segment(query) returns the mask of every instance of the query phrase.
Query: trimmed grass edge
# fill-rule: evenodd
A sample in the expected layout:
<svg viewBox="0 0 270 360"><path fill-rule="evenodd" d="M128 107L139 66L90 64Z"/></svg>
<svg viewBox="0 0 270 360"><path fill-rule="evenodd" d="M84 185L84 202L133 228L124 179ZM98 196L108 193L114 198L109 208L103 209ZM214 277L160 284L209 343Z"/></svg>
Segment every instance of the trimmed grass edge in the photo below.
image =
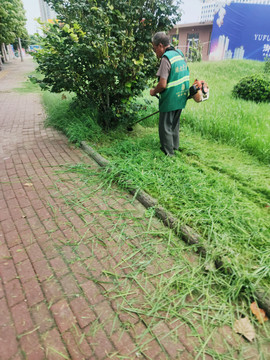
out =
<svg viewBox="0 0 270 360"><path fill-rule="evenodd" d="M181 226L180 221L170 212L158 204L157 200L152 197L148 194L142 190L135 189L132 185L127 182L127 189L146 209L151 208L155 208L155 216L162 221L165 226L171 228L175 233L179 237L183 240L190 245L197 245L197 252L203 255L207 254L207 247L203 240L193 229L186 225ZM108 160L103 157L84 141L80 143L82 150L90 156L103 168L107 168L108 171L110 171L109 167L110 163ZM265 310L268 316L270 316L270 293L266 293L261 287L258 287L254 293L257 302L261 308ZM228 273L230 273L232 269L225 267L222 258L215 260L215 265L220 271L224 270Z"/></svg>

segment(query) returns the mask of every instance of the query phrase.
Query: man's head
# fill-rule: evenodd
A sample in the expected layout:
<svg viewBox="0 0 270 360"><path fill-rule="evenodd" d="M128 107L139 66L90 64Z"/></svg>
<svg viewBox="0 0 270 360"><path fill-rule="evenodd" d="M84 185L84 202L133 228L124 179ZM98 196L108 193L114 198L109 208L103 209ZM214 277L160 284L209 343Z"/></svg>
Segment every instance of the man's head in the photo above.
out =
<svg viewBox="0 0 270 360"><path fill-rule="evenodd" d="M157 32L153 37L152 39L153 49L155 52L158 58L161 58L165 51L170 45L170 41L168 36L163 32Z"/></svg>

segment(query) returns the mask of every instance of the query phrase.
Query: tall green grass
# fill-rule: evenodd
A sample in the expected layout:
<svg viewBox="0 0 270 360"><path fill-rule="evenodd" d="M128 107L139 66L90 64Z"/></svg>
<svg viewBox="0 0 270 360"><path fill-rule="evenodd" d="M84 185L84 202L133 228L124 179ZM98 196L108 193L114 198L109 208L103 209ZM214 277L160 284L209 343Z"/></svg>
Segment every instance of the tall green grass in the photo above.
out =
<svg viewBox="0 0 270 360"><path fill-rule="evenodd" d="M264 72L264 63L246 60L240 61L232 61L216 62L194 63L190 64L191 81L196 78L203 79L208 83L210 90L210 99L204 102L199 104L190 99L183 114L184 119L184 126L188 126L194 131L198 132L208 139L214 139L226 144L230 144L246 151L266 163L270 163L270 108L269 103L256 103L233 98L232 93L233 87L239 80L247 75Z"/></svg>
<svg viewBox="0 0 270 360"><path fill-rule="evenodd" d="M209 252L214 260L222 256L233 270L234 275L242 276L243 282L238 283L238 288L233 290L237 294L244 289L252 291L253 285L263 282L270 290L270 256L269 247L270 231L269 227L270 221L269 207L270 203L270 169L266 164L269 154L269 143L268 122L265 116L269 111L269 104L258 104L233 99L230 94L234 84L243 76L252 71L262 71L263 63L244 61L236 62L190 64L191 78L206 79L210 88L210 99L204 103L198 104L191 99L183 113L180 140L182 152L172 159L165 158L159 147L158 132L155 126L157 118L149 119L135 126L133 133L122 128L104 134L95 122L95 113L90 110L73 109L71 100L62 100L59 95L46 94L44 99L48 113L48 123L65 132L71 141L78 143L83 140L88 140L106 157L110 159L113 168L110 174L111 180L120 174L123 181L133 181L134 185L145 190L158 200L160 204L176 215L183 224L188 224L204 238ZM144 113L138 113L136 117L140 118L156 110L158 100L154 99ZM150 97L145 90L144 98Z"/></svg>
<svg viewBox="0 0 270 360"><path fill-rule="evenodd" d="M230 60L232 61L215 62L189 63L191 84L196 78L205 80L208 84L210 89L210 98L206 101L198 104L192 99L188 100L187 105L182 114L181 121L182 127L191 129L208 139L216 140L224 144L229 144L237 147L256 157L265 163L270 163L270 108L269 103L257 103L233 98L232 93L233 87L244 77L248 75L259 73L269 77L265 72L265 67L264 63L246 60L240 61ZM158 109L157 100L149 96L149 89L143 92L143 99L147 99L151 103L144 112L140 112L134 120L142 118ZM158 122L158 115L141 122L142 127L155 126Z"/></svg>
<svg viewBox="0 0 270 360"><path fill-rule="evenodd" d="M102 135L102 130L96 120L97 114L93 108L91 107L84 109L80 108L80 105L74 102L74 95L70 94L52 94L46 91L43 96L43 100L47 114L46 126L52 126L66 134L71 143L79 145L81 141L88 140L93 140L98 141Z"/></svg>

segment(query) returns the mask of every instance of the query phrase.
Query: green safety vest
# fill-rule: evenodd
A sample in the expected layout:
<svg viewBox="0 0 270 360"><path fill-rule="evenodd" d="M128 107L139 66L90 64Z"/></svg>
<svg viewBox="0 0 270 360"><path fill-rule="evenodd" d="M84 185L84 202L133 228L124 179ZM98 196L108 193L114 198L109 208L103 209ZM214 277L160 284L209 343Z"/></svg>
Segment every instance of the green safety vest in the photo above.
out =
<svg viewBox="0 0 270 360"><path fill-rule="evenodd" d="M169 50L164 53L162 57L165 56L169 59L171 66L171 70L169 76L167 80L167 85L165 90L160 94L159 105L159 112L167 112L185 108L187 100L189 93L189 70L184 58L183 52L176 50Z"/></svg>

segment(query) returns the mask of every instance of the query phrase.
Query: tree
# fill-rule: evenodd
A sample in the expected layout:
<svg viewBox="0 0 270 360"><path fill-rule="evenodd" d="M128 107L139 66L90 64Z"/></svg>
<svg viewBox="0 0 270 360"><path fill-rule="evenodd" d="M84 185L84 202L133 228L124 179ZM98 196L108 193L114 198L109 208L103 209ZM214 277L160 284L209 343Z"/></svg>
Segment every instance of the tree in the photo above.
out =
<svg viewBox="0 0 270 360"><path fill-rule="evenodd" d="M3 50L3 44L7 44L14 43L17 38L27 39L28 35L27 31L25 27L26 22L25 11L21 0L1 0L0 13L0 45Z"/></svg>
<svg viewBox="0 0 270 360"><path fill-rule="evenodd" d="M202 59L202 43L201 45L200 41L195 42L194 38L193 40L192 38L192 44L189 49L189 60L193 62L200 62Z"/></svg>
<svg viewBox="0 0 270 360"><path fill-rule="evenodd" d="M151 39L154 32L159 31L165 31L171 28L176 21L180 19L179 5L181 1L165 0L72 0L67 1L57 0L48 0L49 5L57 12L59 21L54 24L44 24L44 37L42 45L43 49L36 54L38 69L45 76L41 85L55 92L68 91L76 93L79 99L94 102L99 110L103 115L103 125L110 126L129 117L132 113L129 102L144 89L150 76L154 75L156 68L156 59L151 47Z"/></svg>

